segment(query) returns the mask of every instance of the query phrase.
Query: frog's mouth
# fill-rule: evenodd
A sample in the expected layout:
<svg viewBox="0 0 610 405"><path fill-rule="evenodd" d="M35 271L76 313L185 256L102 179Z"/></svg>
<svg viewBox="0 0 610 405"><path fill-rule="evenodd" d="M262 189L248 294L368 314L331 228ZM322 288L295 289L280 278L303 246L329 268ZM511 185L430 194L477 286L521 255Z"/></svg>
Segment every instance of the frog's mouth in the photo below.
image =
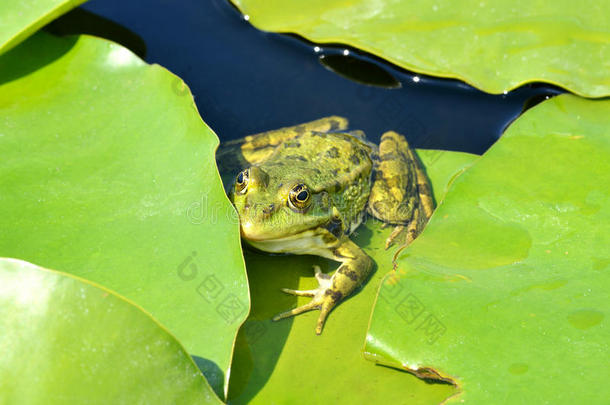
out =
<svg viewBox="0 0 610 405"><path fill-rule="evenodd" d="M265 242L274 243L278 243L291 240L306 239L314 237L314 230L309 230L302 232L296 232L293 234L285 234L280 235L267 232L257 232L254 224L250 222L242 222L240 226L240 231L242 238L243 238L250 242L261 243Z"/></svg>
<svg viewBox="0 0 610 405"><path fill-rule="evenodd" d="M288 224L276 221L270 222L266 225L262 225L264 219L254 218L254 221L246 216L240 218L240 232L243 239L256 242L269 241L276 241L298 239L304 238L305 239L313 237L319 233L315 231L317 224L315 226L306 223L300 222L292 224ZM274 223L279 225L276 227L273 226Z"/></svg>
<svg viewBox="0 0 610 405"><path fill-rule="evenodd" d="M271 240L277 239L273 235L266 232L257 232L257 228L253 222L246 221L240 220L240 232L242 237L248 241L255 241L253 242Z"/></svg>

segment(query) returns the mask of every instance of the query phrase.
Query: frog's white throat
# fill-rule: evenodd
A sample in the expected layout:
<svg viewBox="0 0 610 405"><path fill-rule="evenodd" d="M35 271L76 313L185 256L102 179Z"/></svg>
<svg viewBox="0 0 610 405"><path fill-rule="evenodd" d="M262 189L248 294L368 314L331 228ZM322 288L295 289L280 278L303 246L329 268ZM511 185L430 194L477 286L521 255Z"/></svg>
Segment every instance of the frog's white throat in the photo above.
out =
<svg viewBox="0 0 610 405"><path fill-rule="evenodd" d="M329 243L328 239L324 234L316 230L308 230L303 232L281 238L262 240L252 240L245 238L248 243L254 247L260 250L273 253L286 253L302 255L306 254L317 255L331 259L333 258L332 249L338 245L339 241L335 239Z"/></svg>
<svg viewBox="0 0 610 405"><path fill-rule="evenodd" d="M340 240L332 236L328 230L322 227L279 238L260 240L244 238L249 244L260 250L273 253L309 254L316 255L331 259L334 257L332 250L342 243ZM356 216L350 224L348 224L347 235L351 234L363 221L366 213L363 211Z"/></svg>

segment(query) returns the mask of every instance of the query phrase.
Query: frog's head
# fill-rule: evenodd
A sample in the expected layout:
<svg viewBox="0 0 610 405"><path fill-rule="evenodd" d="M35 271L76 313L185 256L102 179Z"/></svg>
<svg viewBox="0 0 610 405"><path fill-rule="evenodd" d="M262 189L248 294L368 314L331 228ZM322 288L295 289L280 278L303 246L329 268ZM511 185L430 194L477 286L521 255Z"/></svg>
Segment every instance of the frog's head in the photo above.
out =
<svg viewBox="0 0 610 405"><path fill-rule="evenodd" d="M306 181L307 175L297 170L292 172L274 167L262 167L254 166L239 173L236 177L231 198L239 214L242 238L253 241L264 241L288 237L329 224L334 215L327 191L315 191L308 186Z"/></svg>

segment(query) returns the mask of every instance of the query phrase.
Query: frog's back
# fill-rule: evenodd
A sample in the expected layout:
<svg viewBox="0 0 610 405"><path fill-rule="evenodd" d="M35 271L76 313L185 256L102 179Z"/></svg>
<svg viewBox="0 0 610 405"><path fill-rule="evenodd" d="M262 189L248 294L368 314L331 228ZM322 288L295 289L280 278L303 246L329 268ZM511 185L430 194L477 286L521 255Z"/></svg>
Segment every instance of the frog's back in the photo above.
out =
<svg viewBox="0 0 610 405"><path fill-rule="evenodd" d="M346 133L321 133L305 134L283 143L276 151L262 166L282 168L290 177L296 179L300 178L314 191L326 190L331 192L343 189L349 184L370 176L372 165L369 146L360 140Z"/></svg>

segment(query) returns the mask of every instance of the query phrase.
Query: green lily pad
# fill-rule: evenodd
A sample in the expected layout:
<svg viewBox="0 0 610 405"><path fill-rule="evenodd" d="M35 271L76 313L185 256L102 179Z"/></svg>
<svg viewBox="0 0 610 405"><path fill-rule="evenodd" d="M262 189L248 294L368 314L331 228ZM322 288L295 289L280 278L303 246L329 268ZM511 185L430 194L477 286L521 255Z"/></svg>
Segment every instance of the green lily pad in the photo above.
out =
<svg viewBox="0 0 610 405"><path fill-rule="evenodd" d="M366 345L367 356L380 363L413 371L423 376L449 379L457 384L461 393L452 400L473 403L604 403L610 396L607 355L610 350L610 330L608 326L610 275L610 176L610 100L591 101L568 95L563 95L542 103L517 120L494 146L464 174L456 179L422 235L398 256L398 269L383 282L372 317Z"/></svg>
<svg viewBox="0 0 610 405"><path fill-rule="evenodd" d="M73 8L85 2L87 0L3 0L0 4L0 54L4 53L24 40L35 32L44 25Z"/></svg>
<svg viewBox="0 0 610 405"><path fill-rule="evenodd" d="M38 34L0 57L0 197L0 256L14 257L79 276L107 287L140 305L170 330L193 356L216 391L221 393L227 381L235 336L249 309L249 295L236 218L222 187L214 159L218 138L201 120L190 93L182 80L157 65L147 65L125 48L105 40L84 36L59 38L46 34Z"/></svg>
<svg viewBox="0 0 610 405"><path fill-rule="evenodd" d="M330 314L322 334L318 337L314 331L318 313L314 311L277 322L270 321L274 315L292 307L306 303L308 298L289 296L280 291L281 287L307 289L317 287L317 282L313 277L312 265L320 265L324 272L336 270L338 263L312 256L273 256L249 250L245 252L252 297L252 312L238 334L229 390L229 403L269 404L279 400L283 403L302 403L305 397L309 403L368 404L372 398L390 403L435 404L454 393L454 386L427 384L411 375L385 367L379 367L365 360L361 353L374 300L383 276L391 270L394 250L384 250L385 241L391 229L382 229L379 222L370 219L356 231L352 238L376 260L377 270L360 292L346 300ZM427 151L421 150L419 154L429 174L437 201L444 194L447 184L473 162L478 156L457 152Z"/></svg>
<svg viewBox="0 0 610 405"><path fill-rule="evenodd" d="M296 33L312 41L320 43L343 43L362 49L406 69L435 76L457 78L489 93L502 93L529 82L540 81L558 85L580 95L591 97L610 96L610 27L608 20L610 5L609 0L580 2L565 0L550 2L540 2L505 0L445 0L433 1L359 0L347 2L340 0L309 1L253 0L231 0L257 28L270 31Z"/></svg>
<svg viewBox="0 0 610 405"><path fill-rule="evenodd" d="M0 402L37 404L62 403L171 403L210 404L221 403L186 351L177 340L153 319L149 314L112 292L82 279L41 268L26 262L0 258Z"/></svg>

